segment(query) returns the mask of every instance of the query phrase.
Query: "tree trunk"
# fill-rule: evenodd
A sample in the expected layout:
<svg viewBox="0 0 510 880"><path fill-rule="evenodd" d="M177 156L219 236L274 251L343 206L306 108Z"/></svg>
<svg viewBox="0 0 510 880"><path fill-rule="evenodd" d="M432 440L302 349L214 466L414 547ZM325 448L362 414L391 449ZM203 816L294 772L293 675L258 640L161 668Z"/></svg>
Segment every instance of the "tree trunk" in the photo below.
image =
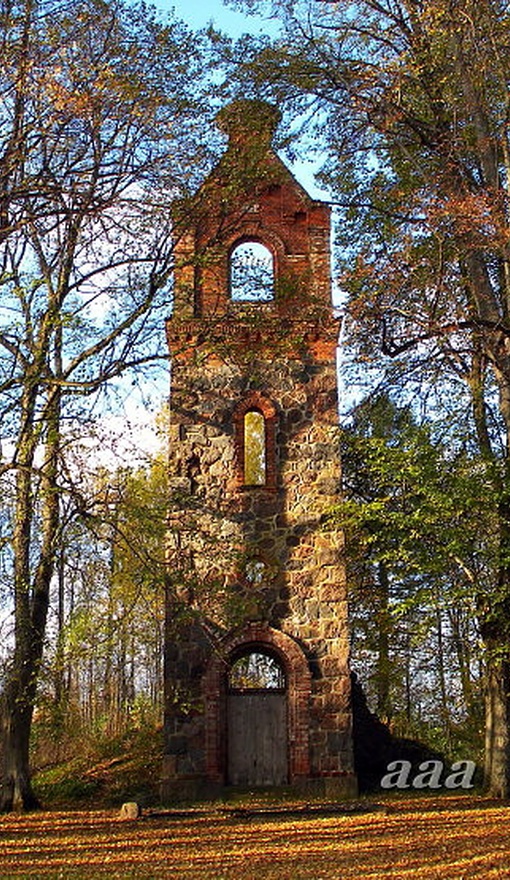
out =
<svg viewBox="0 0 510 880"><path fill-rule="evenodd" d="M61 396L58 386L49 389L45 416L46 428L44 458L40 471L41 532L39 557L34 574L31 578L30 539L34 528L33 469L39 435L33 430L35 422L35 385L27 383L23 399L23 411L26 416L24 432L18 446L20 467L17 476L16 512L13 542L15 561L15 644L12 664L8 672L2 701L3 771L0 810L6 812L19 808L31 810L40 806L31 786L29 752L31 728L36 695L38 676L43 652L50 588L55 566L56 547L59 528L59 495L57 481L60 445L60 418ZM54 347L54 364L59 367L61 335L57 332Z"/></svg>
<svg viewBox="0 0 510 880"><path fill-rule="evenodd" d="M452 753L452 740L451 719L449 709L449 698L446 678L445 661L445 650L443 634L443 625L441 608L439 596L436 596L436 620L437 646L436 667L441 699L441 718L446 740L448 752Z"/></svg>
<svg viewBox="0 0 510 880"><path fill-rule="evenodd" d="M0 808L3 813L19 807L31 809L38 805L31 788L29 766L29 743L37 669L34 665L36 645L32 629L30 563L30 542L33 514L31 477L37 440L34 428L34 402L35 396L32 385L27 383L23 397L24 432L18 443L18 471L16 477L15 519L13 533L14 567L15 619L14 647L13 658L7 672L2 701L3 771Z"/></svg>
<svg viewBox="0 0 510 880"><path fill-rule="evenodd" d="M450 607L446 609L452 633L452 639L458 665L463 699L465 709L469 716L473 718L473 689L471 675L470 651L471 641L469 630L469 623L466 619L462 620L465 614L461 606Z"/></svg>
<svg viewBox="0 0 510 880"><path fill-rule="evenodd" d="M391 667L390 658L390 635L391 621L389 609L389 581L387 569L383 562L379 562L377 573L378 605L378 644L377 667L377 715L385 723L389 723L392 716L390 690Z"/></svg>
<svg viewBox="0 0 510 880"><path fill-rule="evenodd" d="M501 483L498 511L499 519L499 575L496 594L485 601L480 623L481 632L486 648L486 695L485 782L491 795L503 798L510 797L510 458L506 456ZM510 438L510 411L499 404L506 417L507 438ZM510 403L510 382L504 384L505 399Z"/></svg>
<svg viewBox="0 0 510 880"><path fill-rule="evenodd" d="M503 798L508 798L510 791L509 778L510 756L510 706L509 702L510 686L510 661L508 657L502 658L495 652L489 652L486 676L486 711L485 740L485 777L491 796Z"/></svg>
<svg viewBox="0 0 510 880"><path fill-rule="evenodd" d="M506 798L510 796L510 463L507 458L504 465L499 507L499 577L495 595L480 598L480 629L486 650L486 714L485 737L485 783L492 796Z"/></svg>
<svg viewBox="0 0 510 880"><path fill-rule="evenodd" d="M2 790L0 801L0 812L8 812L14 809L32 810L41 806L31 787L29 761L29 744L33 710L33 701L30 694L32 688L26 674L18 679L12 673L4 694L2 718L3 752L3 767Z"/></svg>

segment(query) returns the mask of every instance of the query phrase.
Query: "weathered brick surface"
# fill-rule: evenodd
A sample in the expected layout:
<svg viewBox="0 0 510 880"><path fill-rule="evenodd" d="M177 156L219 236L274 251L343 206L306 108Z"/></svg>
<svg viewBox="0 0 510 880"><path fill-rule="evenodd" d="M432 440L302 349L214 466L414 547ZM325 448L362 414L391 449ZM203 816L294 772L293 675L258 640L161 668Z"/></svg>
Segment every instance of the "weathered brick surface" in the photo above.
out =
<svg viewBox="0 0 510 880"><path fill-rule="evenodd" d="M342 537L324 518L338 497L340 483L335 362L335 326L331 316L329 264L329 213L327 207L310 199L268 146L268 137L256 139L256 174L232 194L226 182L249 165L245 153L254 146L252 139L232 136L229 150L199 196L201 208L194 228L186 231L177 246L176 305L166 329L172 357L170 453L171 510L169 519L168 552L171 590L168 608L166 664L166 771L177 778L199 776L219 783L226 781L225 728L226 674L230 658L244 643L268 647L280 658L288 680L289 770L291 781L310 776L348 776L352 770L346 583L340 552ZM229 298L228 259L234 243L252 238L269 246L275 258L276 296L271 303L232 303ZM255 408L266 418L266 481L264 487L243 487L243 415ZM259 576L251 576L250 562L259 565Z"/></svg>

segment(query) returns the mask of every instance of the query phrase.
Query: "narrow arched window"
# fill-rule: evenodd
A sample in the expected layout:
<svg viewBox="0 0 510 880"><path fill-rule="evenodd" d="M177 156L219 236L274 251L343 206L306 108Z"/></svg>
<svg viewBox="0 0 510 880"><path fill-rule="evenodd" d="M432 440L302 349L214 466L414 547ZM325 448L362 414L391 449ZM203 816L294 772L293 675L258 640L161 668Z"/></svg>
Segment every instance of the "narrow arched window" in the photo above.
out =
<svg viewBox="0 0 510 880"><path fill-rule="evenodd" d="M276 455L276 410L274 404L259 391L251 391L239 403L232 414L234 427L236 481L239 489L265 489L271 491L276 489L277 470Z"/></svg>
<svg viewBox="0 0 510 880"><path fill-rule="evenodd" d="M265 419L260 411L250 410L244 415L244 485L249 486L261 486L266 484L266 442Z"/></svg>
<svg viewBox="0 0 510 880"><path fill-rule="evenodd" d="M256 241L245 241L238 244L231 252L229 269L230 275L230 286L231 300L239 302L266 302L274 299L274 262L273 255L269 249L261 243Z"/></svg>

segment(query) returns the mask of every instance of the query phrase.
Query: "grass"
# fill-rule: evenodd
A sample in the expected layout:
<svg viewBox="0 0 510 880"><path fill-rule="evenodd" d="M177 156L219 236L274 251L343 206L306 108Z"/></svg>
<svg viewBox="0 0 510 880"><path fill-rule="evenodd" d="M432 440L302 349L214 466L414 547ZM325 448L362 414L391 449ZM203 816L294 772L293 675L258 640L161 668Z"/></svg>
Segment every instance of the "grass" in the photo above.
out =
<svg viewBox="0 0 510 880"><path fill-rule="evenodd" d="M97 742L85 742L79 750L76 743L70 750L74 756L66 760L44 763L37 754L33 759L33 764L38 768L33 777L35 792L42 802L57 807L79 805L85 808L89 805L114 806L128 800L137 800L143 804L157 802L159 798L159 778L162 760L162 730L149 727L141 731L136 731L123 737L113 738L109 741L104 737Z"/></svg>
<svg viewBox="0 0 510 880"><path fill-rule="evenodd" d="M0 878L25 878L78 880L82 878L154 878L218 880L349 880L353 878L378 878L462 880L474 877L486 879L509 877L508 842L510 835L510 812L507 805L472 794L457 796L434 796L387 798L378 801L387 811L342 815L285 815L240 817L218 809L150 814L132 822L120 821L117 810L58 810L27 815L9 815L0 818Z"/></svg>

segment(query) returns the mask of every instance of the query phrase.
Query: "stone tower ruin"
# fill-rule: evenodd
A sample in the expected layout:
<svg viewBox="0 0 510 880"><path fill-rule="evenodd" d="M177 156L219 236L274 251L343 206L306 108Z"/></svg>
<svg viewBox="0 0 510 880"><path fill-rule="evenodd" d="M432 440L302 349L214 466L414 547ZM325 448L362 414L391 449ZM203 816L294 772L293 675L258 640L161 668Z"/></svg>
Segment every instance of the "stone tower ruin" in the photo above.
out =
<svg viewBox="0 0 510 880"><path fill-rule="evenodd" d="M166 795L193 794L227 784L245 786L290 784L330 794L354 792L345 575L341 559L341 536L327 515L338 498L340 482L335 356L338 330L332 312L330 276L330 218L328 206L310 198L271 148L279 113L262 102L240 101L223 110L218 121L230 138L225 154L190 205L177 205L174 218L176 245L174 308L166 327L171 356L170 498L165 675L165 750L163 790Z"/></svg>

